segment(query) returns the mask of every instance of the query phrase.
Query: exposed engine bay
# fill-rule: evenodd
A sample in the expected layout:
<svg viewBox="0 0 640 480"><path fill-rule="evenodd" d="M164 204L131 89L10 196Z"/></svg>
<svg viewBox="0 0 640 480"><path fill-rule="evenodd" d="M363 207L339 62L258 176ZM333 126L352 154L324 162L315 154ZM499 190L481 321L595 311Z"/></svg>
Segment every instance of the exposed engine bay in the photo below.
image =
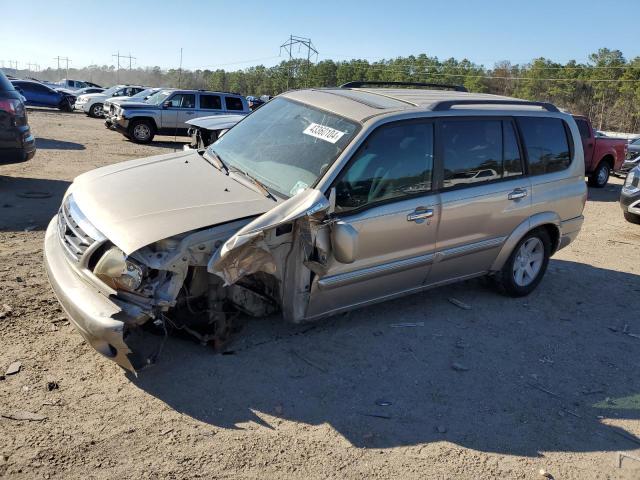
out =
<svg viewBox="0 0 640 480"><path fill-rule="evenodd" d="M278 312L289 322L303 321L311 281L314 275L322 271L327 255L329 239L329 223L325 220L329 202L319 191L309 190L278 205L270 211L252 221L247 219L183 234L159 241L126 255L120 248L106 240L94 253L89 266L96 278L112 289L111 299L127 314L122 336L125 346L130 332L151 328L165 335L172 333L184 334L219 351L223 350L238 327L237 320L243 315L262 317ZM116 360L124 367L133 370L144 364L152 363L158 351L149 358L137 358L131 363Z"/></svg>

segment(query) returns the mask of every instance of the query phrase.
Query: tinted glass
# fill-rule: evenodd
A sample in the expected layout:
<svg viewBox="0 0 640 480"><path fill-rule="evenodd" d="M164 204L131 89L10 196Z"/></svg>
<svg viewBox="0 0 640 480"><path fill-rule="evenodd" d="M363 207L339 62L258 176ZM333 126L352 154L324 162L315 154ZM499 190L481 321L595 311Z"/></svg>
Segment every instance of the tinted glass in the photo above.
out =
<svg viewBox="0 0 640 480"><path fill-rule="evenodd" d="M577 119L576 118L576 123L578 127L582 139L587 139L591 137L591 134L590 129L588 124L585 120Z"/></svg>
<svg viewBox="0 0 640 480"><path fill-rule="evenodd" d="M441 129L444 168L443 187L451 187L495 180L503 177L503 153L502 120L474 120L442 121Z"/></svg>
<svg viewBox="0 0 640 480"><path fill-rule="evenodd" d="M563 121L555 118L533 117L520 117L518 122L523 138L524 145L528 156L529 170L530 175L536 175L555 172L568 168L571 162L570 151L564 126Z"/></svg>
<svg viewBox="0 0 640 480"><path fill-rule="evenodd" d="M349 210L377 202L431 191L433 163L433 125L429 123L411 123L381 127L373 132L358 151L336 184L336 206L339 211Z"/></svg>
<svg viewBox="0 0 640 480"><path fill-rule="evenodd" d="M169 100L170 104L170 107L177 108L195 108L195 94L176 94Z"/></svg>
<svg viewBox="0 0 640 480"><path fill-rule="evenodd" d="M503 177L522 175L524 173L523 164L515 131L515 127L511 121L503 121Z"/></svg>
<svg viewBox="0 0 640 480"><path fill-rule="evenodd" d="M200 108L205 109L214 109L218 110L222 108L221 101L221 97L217 95L200 95Z"/></svg>
<svg viewBox="0 0 640 480"><path fill-rule="evenodd" d="M5 74L1 71L0 72L0 91L11 91L15 90L11 82L6 78Z"/></svg>
<svg viewBox="0 0 640 480"><path fill-rule="evenodd" d="M225 102L227 111L228 110L242 110L244 109L243 104L240 98L234 97L225 97Z"/></svg>

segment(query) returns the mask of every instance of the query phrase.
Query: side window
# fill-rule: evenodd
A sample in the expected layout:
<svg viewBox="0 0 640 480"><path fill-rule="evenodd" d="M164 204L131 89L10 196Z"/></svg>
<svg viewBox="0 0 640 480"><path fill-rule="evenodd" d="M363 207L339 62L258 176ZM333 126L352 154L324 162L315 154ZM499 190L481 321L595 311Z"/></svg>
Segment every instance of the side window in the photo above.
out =
<svg viewBox="0 0 640 480"><path fill-rule="evenodd" d="M511 121L503 121L503 177L518 176L524 173L523 165L514 125Z"/></svg>
<svg viewBox="0 0 640 480"><path fill-rule="evenodd" d="M369 136L341 174L336 184L336 211L347 211L385 200L402 198L410 195L424 193L431 190L433 163L433 123L406 123L380 127Z"/></svg>
<svg viewBox="0 0 640 480"><path fill-rule="evenodd" d="M222 109L221 98L219 95L208 95L200 94L200 109L213 109L218 110Z"/></svg>
<svg viewBox="0 0 640 480"><path fill-rule="evenodd" d="M444 120L441 124L441 133L443 149L443 164L444 168L443 187L447 188L499 179L503 177L504 167L503 151L506 150L507 144L503 140L503 124L502 120L468 119L463 120ZM511 162L519 162L519 155L516 143L510 145Z"/></svg>
<svg viewBox="0 0 640 480"><path fill-rule="evenodd" d="M590 129L588 124L585 120L579 119L575 119L577 125L582 139L587 139L591 138L591 134Z"/></svg>
<svg viewBox="0 0 640 480"><path fill-rule="evenodd" d="M568 168L571 162L571 155L563 120L555 118L535 117L520 117L518 122L523 138L524 145L527 152L530 175L536 175L555 172Z"/></svg>
<svg viewBox="0 0 640 480"><path fill-rule="evenodd" d="M225 101L226 109L229 110L238 110L242 111L244 109L243 104L241 99L236 97L225 97Z"/></svg>
<svg viewBox="0 0 640 480"><path fill-rule="evenodd" d="M175 94L169 101L171 108L195 108L195 94Z"/></svg>
<svg viewBox="0 0 640 480"><path fill-rule="evenodd" d="M126 96L126 89L124 88L118 90L112 94L113 97L124 96Z"/></svg>

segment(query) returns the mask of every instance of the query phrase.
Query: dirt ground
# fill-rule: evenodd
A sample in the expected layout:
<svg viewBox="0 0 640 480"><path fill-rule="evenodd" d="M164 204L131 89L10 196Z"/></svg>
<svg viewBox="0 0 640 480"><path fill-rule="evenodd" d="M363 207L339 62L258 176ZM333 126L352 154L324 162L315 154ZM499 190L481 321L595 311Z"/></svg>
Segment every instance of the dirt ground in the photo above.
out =
<svg viewBox="0 0 640 480"><path fill-rule="evenodd" d="M138 147L84 115L40 110L31 112L30 121L38 139L38 153L32 161L0 166L0 375L12 362L21 361L21 370L0 380L0 415L10 416L26 411L46 417L38 421L0 417L0 477L25 479L202 478L403 478L536 479L541 468L557 479L640 478L640 226L625 222L617 202L622 181L614 178L606 189L589 191L585 226L576 242L554 256L544 280L531 296L517 300L498 295L482 281L472 281L419 294L306 326L289 326L273 318L250 321L225 356L192 342L170 337L157 364L132 376L88 347L64 317L47 282L42 260L43 230L59 206L61 196L74 177L84 171L123 160L181 149L183 139L163 138L163 143ZM448 301L452 297L472 306L466 311ZM420 321L416 327L395 328L391 324ZM33 192L45 192L48 198L33 198Z"/></svg>

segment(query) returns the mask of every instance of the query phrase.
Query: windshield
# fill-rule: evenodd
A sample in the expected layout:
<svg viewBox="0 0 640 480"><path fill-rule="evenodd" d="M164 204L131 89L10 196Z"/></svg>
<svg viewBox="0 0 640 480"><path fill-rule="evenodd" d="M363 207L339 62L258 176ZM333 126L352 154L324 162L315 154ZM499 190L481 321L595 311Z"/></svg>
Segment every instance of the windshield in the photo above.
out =
<svg viewBox="0 0 640 480"><path fill-rule="evenodd" d="M146 99L146 103L149 103L154 105L158 105L162 103L165 99L171 95L172 91L163 90L156 93L150 96L150 97Z"/></svg>
<svg viewBox="0 0 640 480"><path fill-rule="evenodd" d="M118 89L123 88L120 86L114 86L107 89L102 92L101 93L107 96L112 96Z"/></svg>
<svg viewBox="0 0 640 480"><path fill-rule="evenodd" d="M231 169L236 168L258 180L284 197L292 196L315 184L316 180L322 175L341 153L353 138L359 128L358 124L342 117L282 98L276 98L244 119L209 147L209 151L220 157Z"/></svg>
<svg viewBox="0 0 640 480"><path fill-rule="evenodd" d="M145 89L130 97L132 99L144 99L147 95L148 97L153 90L153 89Z"/></svg>
<svg viewBox="0 0 640 480"><path fill-rule="evenodd" d="M633 145L640 145L640 138L638 138L634 140L631 142Z"/></svg>

